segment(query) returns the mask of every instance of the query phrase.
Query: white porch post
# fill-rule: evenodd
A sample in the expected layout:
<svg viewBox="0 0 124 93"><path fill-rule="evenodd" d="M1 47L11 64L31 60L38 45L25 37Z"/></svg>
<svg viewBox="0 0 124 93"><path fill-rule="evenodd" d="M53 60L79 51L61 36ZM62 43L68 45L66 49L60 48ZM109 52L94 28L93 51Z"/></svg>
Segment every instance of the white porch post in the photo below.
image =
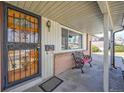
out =
<svg viewBox="0 0 124 93"><path fill-rule="evenodd" d="M103 82L103 88L105 92L109 91L109 70L110 64L109 66L110 62L109 64L110 61L109 56L109 34L108 36L110 28L112 30L114 30L114 26L112 18L111 13L109 6L109 3L106 1L97 1L101 11L103 13L104 17L104 67Z"/></svg>
<svg viewBox="0 0 124 93"><path fill-rule="evenodd" d="M104 14L104 62L103 60L104 64L104 68L103 81L103 88L105 92L108 92L109 90L109 35L108 34L109 30L108 32L109 28L109 18L108 14Z"/></svg>

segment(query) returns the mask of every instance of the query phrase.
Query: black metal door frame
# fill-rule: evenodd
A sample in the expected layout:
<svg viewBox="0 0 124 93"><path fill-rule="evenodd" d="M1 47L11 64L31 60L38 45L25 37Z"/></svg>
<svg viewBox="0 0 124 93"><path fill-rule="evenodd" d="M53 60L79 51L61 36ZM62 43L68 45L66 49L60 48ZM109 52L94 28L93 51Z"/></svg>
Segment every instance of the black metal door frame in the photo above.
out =
<svg viewBox="0 0 124 93"><path fill-rule="evenodd" d="M4 34L3 38L4 36L3 49L3 58L4 56L3 61L3 71L2 69L3 76L2 74L3 79L2 82L3 80L2 84L3 82L2 87L3 89L1 90L4 90L15 85L20 83L31 79L36 77L41 76L41 17L28 11L24 10L9 4L5 3L4 4ZM8 28L7 24L8 20L8 8L11 9L15 10L28 15L38 18L38 32L39 30L38 37L39 37L38 40L39 44L38 42L38 55L39 53L38 61L39 65L38 66L38 74L36 74L32 76L22 79L18 81L16 81L10 84L8 84L8 77L7 79L8 75L8 44L7 46L8 42L8 40L7 42L8 38L7 34Z"/></svg>

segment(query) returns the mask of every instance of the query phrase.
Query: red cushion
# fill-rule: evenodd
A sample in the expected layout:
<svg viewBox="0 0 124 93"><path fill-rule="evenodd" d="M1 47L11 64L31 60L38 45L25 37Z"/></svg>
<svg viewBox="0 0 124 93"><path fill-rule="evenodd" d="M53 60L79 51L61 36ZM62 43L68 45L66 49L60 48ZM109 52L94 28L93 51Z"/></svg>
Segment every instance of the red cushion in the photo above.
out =
<svg viewBox="0 0 124 93"><path fill-rule="evenodd" d="M89 63L91 60L92 59L86 58L82 58L82 61L85 65L85 63Z"/></svg>

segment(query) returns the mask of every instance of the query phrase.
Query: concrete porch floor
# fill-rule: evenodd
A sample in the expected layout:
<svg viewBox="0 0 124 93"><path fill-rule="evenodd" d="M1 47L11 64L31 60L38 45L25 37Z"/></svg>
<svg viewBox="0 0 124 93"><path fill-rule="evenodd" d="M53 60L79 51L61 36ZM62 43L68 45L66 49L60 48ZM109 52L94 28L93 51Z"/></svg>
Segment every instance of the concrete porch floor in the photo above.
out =
<svg viewBox="0 0 124 93"><path fill-rule="evenodd" d="M84 74L81 73L80 69L70 69L58 75L57 77L58 77L65 81L55 89L54 92L102 92L103 90L103 62L101 61L92 60L94 61L92 63L93 67L90 67L89 64L85 65L84 70ZM110 76L109 80L110 86L110 91L124 91L124 81L122 77L121 69L120 68L116 69L118 70L110 69ZM42 90L37 86L39 85L35 86L29 89L25 90L27 92L42 92Z"/></svg>

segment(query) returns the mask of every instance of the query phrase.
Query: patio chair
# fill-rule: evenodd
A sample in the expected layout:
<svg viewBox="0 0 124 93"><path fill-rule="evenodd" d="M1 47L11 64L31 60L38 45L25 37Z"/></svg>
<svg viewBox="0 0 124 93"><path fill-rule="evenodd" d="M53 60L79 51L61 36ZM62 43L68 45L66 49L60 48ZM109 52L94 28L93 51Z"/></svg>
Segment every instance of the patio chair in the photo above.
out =
<svg viewBox="0 0 124 93"><path fill-rule="evenodd" d="M84 73L83 68L85 64L89 63L90 65L90 67L92 67L91 63L92 61L92 57L89 55L84 55L84 53L82 52L75 52L73 53L72 54L72 55L74 59L75 63L75 67L72 68L72 69L76 68L80 68L82 73Z"/></svg>

